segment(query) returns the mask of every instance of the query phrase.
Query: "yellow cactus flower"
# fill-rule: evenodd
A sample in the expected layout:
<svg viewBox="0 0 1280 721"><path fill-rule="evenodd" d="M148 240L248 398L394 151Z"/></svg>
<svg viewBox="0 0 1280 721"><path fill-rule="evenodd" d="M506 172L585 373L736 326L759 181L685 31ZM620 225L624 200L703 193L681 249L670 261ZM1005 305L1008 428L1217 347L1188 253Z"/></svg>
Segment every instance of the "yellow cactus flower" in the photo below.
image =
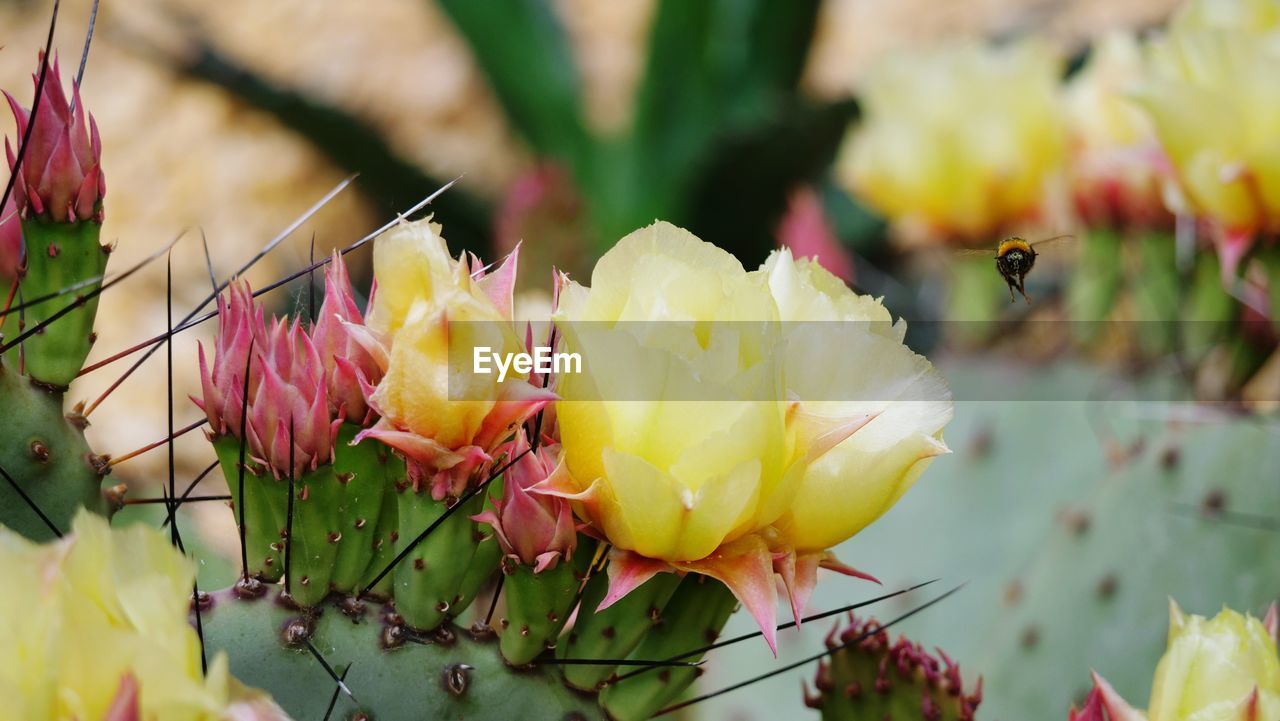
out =
<svg viewBox="0 0 1280 721"><path fill-rule="evenodd" d="M1153 119L1158 137L1174 166L1183 196L1183 209L1214 222L1224 275L1230 278L1257 233L1280 228L1280 136L1273 131L1280 120L1280 87L1273 81L1280 71L1280 34L1268 13L1243 11L1254 4L1238 2L1221 5L1239 12L1225 12L1208 3L1194 3L1175 19L1168 34L1151 45L1151 77L1134 94Z"/></svg>
<svg viewBox="0 0 1280 721"><path fill-rule="evenodd" d="M195 566L172 547L160 531L140 525L112 531L105 520L83 511L75 520L71 534L62 540L38 546L0 527L0 630L0 721L65 721L105 718L108 710L137 705L141 718L190 721L287 719L263 694L245 691L229 675L225 653L211 659L207 676L202 676L199 639L188 621Z"/></svg>
<svg viewBox="0 0 1280 721"><path fill-rule="evenodd" d="M1063 129L1055 96L1059 71L1057 60L1040 45L1025 43L999 48L971 45L948 46L890 57L872 70L860 92L864 113L862 124L849 133L837 162L837 175L845 188L909 233L956 240L988 239L1009 225L1035 214L1041 207L1048 179L1060 168L1064 147Z"/></svg>
<svg viewBox="0 0 1280 721"><path fill-rule="evenodd" d="M1146 64L1137 37L1128 33L1112 32L1096 43L1086 66L1066 86L1063 93L1070 148L1069 174L1072 196L1078 216L1090 227L1134 228L1145 229L1171 226L1173 217L1164 202L1164 194L1172 179L1168 161L1160 147L1151 120L1129 94L1146 76Z"/></svg>
<svg viewBox="0 0 1280 721"><path fill-rule="evenodd" d="M583 513L618 546L651 558L675 562L703 559L720 545L776 520L759 512L781 489L792 461L782 404L736 385L754 371L762 355L747 351L751 339L727 337L743 329L731 321L774 312L768 292L752 280L734 256L670 224L658 223L628 235L597 262L589 289L572 282L562 290L555 318L569 346L587 357L583 373L559 377L557 415L568 470L582 490L599 480L599 497Z"/></svg>
<svg viewBox="0 0 1280 721"><path fill-rule="evenodd" d="M385 359L385 374L368 400L382 419L356 438L374 437L402 451L431 483L434 496L457 495L469 475L508 434L511 428L553 397L527 383L527 374L498 375L460 372L457 353L451 356L450 349L485 347L504 355L525 351L511 321L516 253L490 274L475 259L451 258L438 224L426 220L399 223L374 241L374 271L377 287L367 325L382 343L374 356Z"/></svg>
<svg viewBox="0 0 1280 721"><path fill-rule="evenodd" d="M1148 712L1149 721L1247 721L1280 718L1280 664L1274 635L1260 620L1225 608L1212 619L1183 613L1172 601L1168 647L1157 667Z"/></svg>
<svg viewBox="0 0 1280 721"><path fill-rule="evenodd" d="M708 574L729 586L761 625L770 644L774 641L775 572L783 578L795 614L799 615L822 567L863 576L833 560L827 549L859 531L899 499L933 457L946 451L939 434L951 415L950 391L931 365L902 345L904 325L895 323L879 301L856 294L812 260L795 261L788 250L776 252L759 270L748 273L732 255L662 221L628 235L598 261L589 288L565 280L554 319L569 350L582 353L582 372L558 376L556 417L564 452L564 467L533 491L571 498L579 515L614 545L606 606L657 572L672 570Z"/></svg>
<svg viewBox="0 0 1280 721"><path fill-rule="evenodd" d="M783 365L787 397L798 399L791 414L832 419L836 425L849 419L869 418L865 425L809 463L788 509L774 525L797 553L824 551L859 532L896 503L936 456L950 452L941 439L942 429L954 413L948 384L930 362L904 345L905 324L894 322L879 300L857 294L811 259L793 260L789 251L775 252L757 273L765 278L776 302L788 336Z"/></svg>

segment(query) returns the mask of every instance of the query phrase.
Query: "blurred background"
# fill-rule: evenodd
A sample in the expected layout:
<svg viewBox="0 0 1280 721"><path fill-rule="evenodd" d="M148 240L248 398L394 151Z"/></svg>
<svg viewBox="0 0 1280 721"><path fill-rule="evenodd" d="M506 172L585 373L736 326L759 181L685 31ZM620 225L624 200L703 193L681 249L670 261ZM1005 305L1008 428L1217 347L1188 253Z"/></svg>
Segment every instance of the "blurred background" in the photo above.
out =
<svg viewBox="0 0 1280 721"><path fill-rule="evenodd" d="M225 278L350 174L359 176L246 274L259 287L363 236L454 178L459 181L430 206L452 247L493 259L523 241L527 269L554 265L584 279L598 256L625 233L662 217L756 265L779 244L820 262L912 323L909 341L945 369L959 402L947 439L952 449L892 513L839 551L843 559L880 577L889 589L934 578L970 583L959 596L901 626L918 642L944 648L968 673L986 677L985 718L1061 718L1098 668L1130 699L1144 699L1165 630L1166 596L1201 614L1225 604L1257 613L1280 594L1280 487L1276 483L1280 356L1275 349L1280 267L1273 241L1280 210L1280 97L1259 89L1280 67L1273 40L1280 13L1273 2L1201 2L1191 11L1170 0L758 0L690 2L679 0L296 0L102 2L81 91L101 130L107 191L104 237L118 243L113 268L127 267L174 237L172 307L180 318L206 299L212 271ZM85 374L70 393L90 404L90 442L118 457L163 438L168 404L156 381L167 371L161 352L107 394L136 355ZM102 299L93 363L166 330L166 270L156 263ZM0 85L27 104L50 3L0 0ZM805 668L698 705L689 717L739 720L793 717ZM827 621L780 635L780 661L761 644L712 660L704 692L819 651ZM1072 237L1043 246L1023 302L992 267L997 241L1010 234ZM80 58L92 3L64 0L55 42L67 78ZM152 495L167 462L160 449L119 464L114 475L138 496ZM213 549L236 548L231 515L218 503L184 507ZM213 340L207 323L175 339L177 397L197 390L196 344ZM818 612L875 594L865 583L831 578L813 600ZM195 432L179 440L179 473L194 478L213 458ZM1235 33L1268 41L1217 57L1195 33ZM525 272L519 290L530 313L549 304L550 276ZM278 313L304 306L306 278L267 297ZM202 417L193 403L178 402L178 427ZM925 598L915 593L877 613L888 616ZM368 254L349 256L364 286ZM1239 181L1252 190L1238 197L1215 187Z"/></svg>

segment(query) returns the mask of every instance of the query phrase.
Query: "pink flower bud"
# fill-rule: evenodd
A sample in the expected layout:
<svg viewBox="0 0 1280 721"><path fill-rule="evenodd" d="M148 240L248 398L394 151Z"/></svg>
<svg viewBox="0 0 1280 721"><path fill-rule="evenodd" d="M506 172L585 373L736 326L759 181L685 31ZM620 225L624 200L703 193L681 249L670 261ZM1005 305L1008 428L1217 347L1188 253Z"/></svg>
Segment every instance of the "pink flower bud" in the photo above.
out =
<svg viewBox="0 0 1280 721"><path fill-rule="evenodd" d="M95 120L85 109L77 86L73 85L72 103L65 96L56 56L48 71L34 119L35 125L14 188L14 195L21 217L46 216L58 222L101 221L105 181L100 165L101 144ZM16 120L18 143L23 139L32 120L31 112L21 106L13 96L4 92ZM11 172L16 164L16 149L6 138L6 151Z"/></svg>
<svg viewBox="0 0 1280 721"><path fill-rule="evenodd" d="M377 361L358 339L354 326L363 327L364 321L356 302L345 264L340 254L335 252L326 272L325 297L312 332L312 339L323 363L332 414L357 425L366 425L372 415L362 391L362 382L374 386L381 380L382 370Z"/></svg>
<svg viewBox="0 0 1280 721"><path fill-rule="evenodd" d="M504 447L508 458L518 458L504 475L503 499L494 503L494 509L475 516L474 520L491 524L504 554L527 566L533 566L535 573L551 568L562 558L569 559L576 544L576 530L570 503L564 498L530 492L530 488L557 472L560 449L558 445L544 445L531 452L523 432Z"/></svg>
<svg viewBox="0 0 1280 721"><path fill-rule="evenodd" d="M200 362L203 399L193 399L208 415L213 434L240 437L243 422L249 455L270 467L278 478L293 472L296 476L332 460L334 440L341 418L334 420L328 396L325 368L315 345L298 323L275 318L267 328L261 306L254 303L248 284L232 283L226 296L219 299L219 333L211 370L201 347ZM247 421L242 420L245 407L245 374L248 367Z"/></svg>

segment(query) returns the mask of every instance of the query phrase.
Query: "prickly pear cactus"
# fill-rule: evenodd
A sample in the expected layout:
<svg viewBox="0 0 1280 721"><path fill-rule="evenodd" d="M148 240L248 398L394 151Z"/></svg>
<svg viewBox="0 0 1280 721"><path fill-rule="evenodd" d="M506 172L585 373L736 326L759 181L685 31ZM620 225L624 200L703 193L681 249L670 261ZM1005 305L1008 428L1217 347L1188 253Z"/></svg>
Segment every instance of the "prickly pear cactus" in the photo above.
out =
<svg viewBox="0 0 1280 721"><path fill-rule="evenodd" d="M958 665L940 651L935 655L903 637L891 642L889 635L874 619L863 621L851 617L848 626L834 626L824 642L833 652L828 659L821 661L814 683L816 694L805 693L805 704L821 711L824 721L860 721L864 719L924 719L928 721L973 721L982 698L982 679L972 688L966 688Z"/></svg>
<svg viewBox="0 0 1280 721"><path fill-rule="evenodd" d="M302 610L259 585L256 595L239 587L207 596L201 606L206 645L230 651L232 674L271 690L276 701L296 719L383 719L458 718L598 719L601 712L592 697L578 694L561 685L553 666L510 667L497 651L498 639L488 629L477 633L448 624L424 634L410 628L392 606L378 603L333 603ZM342 678L345 689L338 687L316 658L321 657Z"/></svg>

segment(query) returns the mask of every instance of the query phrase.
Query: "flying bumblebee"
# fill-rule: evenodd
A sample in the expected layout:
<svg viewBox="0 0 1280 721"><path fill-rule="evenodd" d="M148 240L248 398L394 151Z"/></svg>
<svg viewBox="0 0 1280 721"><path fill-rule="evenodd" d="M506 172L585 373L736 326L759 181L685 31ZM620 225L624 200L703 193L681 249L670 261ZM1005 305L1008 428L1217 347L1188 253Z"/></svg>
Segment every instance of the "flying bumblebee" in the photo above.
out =
<svg viewBox="0 0 1280 721"><path fill-rule="evenodd" d="M1030 305L1030 299L1025 290L1025 278L1033 268L1038 254L1036 248L1049 243L1072 238L1072 235L1061 235L1036 241L1028 241L1024 238L1013 236L1000 241L994 252L995 267L1009 287L1011 302L1016 300L1014 293L1016 289ZM972 255L976 254L987 255L993 251L982 249L961 251L965 254Z"/></svg>

